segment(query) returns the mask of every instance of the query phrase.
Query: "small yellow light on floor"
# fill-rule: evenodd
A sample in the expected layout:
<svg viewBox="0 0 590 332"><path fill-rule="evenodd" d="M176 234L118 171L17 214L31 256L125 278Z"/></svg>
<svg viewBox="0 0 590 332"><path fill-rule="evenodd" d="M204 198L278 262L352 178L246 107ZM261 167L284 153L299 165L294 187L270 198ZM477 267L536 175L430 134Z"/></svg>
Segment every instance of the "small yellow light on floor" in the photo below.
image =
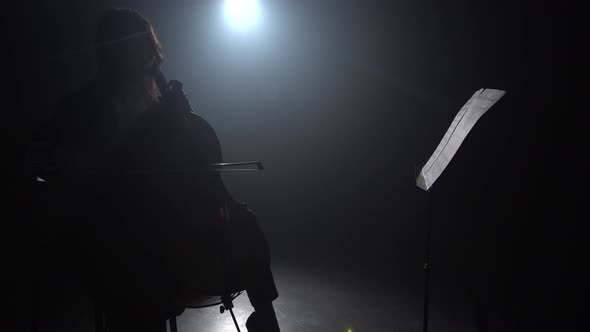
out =
<svg viewBox="0 0 590 332"><path fill-rule="evenodd" d="M354 331L350 328L346 331L348 332L352 332Z"/></svg>

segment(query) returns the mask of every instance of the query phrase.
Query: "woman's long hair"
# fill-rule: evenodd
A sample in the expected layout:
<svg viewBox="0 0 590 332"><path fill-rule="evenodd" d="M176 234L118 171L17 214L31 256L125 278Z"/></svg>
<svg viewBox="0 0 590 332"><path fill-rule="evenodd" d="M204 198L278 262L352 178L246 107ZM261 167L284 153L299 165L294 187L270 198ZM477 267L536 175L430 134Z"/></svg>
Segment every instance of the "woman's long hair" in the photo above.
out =
<svg viewBox="0 0 590 332"><path fill-rule="evenodd" d="M156 100L156 86L153 72L159 67L163 60L162 49L152 26L146 18L136 11L129 9L109 9L103 14L98 23L95 42L96 48L97 76L107 82L114 98L123 98L140 99L148 103Z"/></svg>

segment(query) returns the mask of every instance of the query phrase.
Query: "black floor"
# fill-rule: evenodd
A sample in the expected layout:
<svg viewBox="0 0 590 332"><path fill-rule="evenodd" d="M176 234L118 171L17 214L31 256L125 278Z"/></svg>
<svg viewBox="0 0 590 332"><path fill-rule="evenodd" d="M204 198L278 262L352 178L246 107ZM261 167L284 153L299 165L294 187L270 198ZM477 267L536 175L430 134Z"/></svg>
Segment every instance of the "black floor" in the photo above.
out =
<svg viewBox="0 0 590 332"><path fill-rule="evenodd" d="M349 332L422 331L422 279L408 280L396 276L376 275L368 268L359 268L337 264L321 264L283 260L273 263L273 269L280 296L275 302L276 313L283 332L295 332L306 331L317 332L336 331ZM75 282L65 280L62 276L56 275L49 279L43 298L40 331L93 331L93 317L90 303L82 295ZM435 279L432 301L430 331L477 331L473 303L458 295L449 299L448 291L442 292L440 283ZM177 320L179 332L198 331L213 331L217 332L236 331L229 312L221 313L217 307L185 310ZM245 321L253 310L245 292L235 300L235 315L242 331L246 331ZM405 273L400 266L400 275Z"/></svg>
<svg viewBox="0 0 590 332"><path fill-rule="evenodd" d="M275 275L280 297L275 302L275 307L281 328L283 332L308 331L322 332L327 331L376 331L417 331L421 329L420 303L417 303L407 291L395 290L390 286L371 282L360 277L342 273L333 269L329 270L316 267L290 265L285 263L274 266ZM209 308L196 310L186 310L179 319L179 331L237 331L229 314L220 314L218 308ZM241 330L245 332L245 322L252 309L246 297L242 295L236 301L236 315ZM466 329L456 329L461 332Z"/></svg>

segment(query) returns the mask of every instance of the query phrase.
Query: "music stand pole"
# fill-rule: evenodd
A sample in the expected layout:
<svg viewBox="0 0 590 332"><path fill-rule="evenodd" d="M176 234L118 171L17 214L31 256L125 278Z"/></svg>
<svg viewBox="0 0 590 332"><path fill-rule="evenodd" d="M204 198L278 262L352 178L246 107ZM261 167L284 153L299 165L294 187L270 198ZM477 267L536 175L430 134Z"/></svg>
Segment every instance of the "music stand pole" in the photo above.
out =
<svg viewBox="0 0 590 332"><path fill-rule="evenodd" d="M427 232L426 247L424 269L424 292L423 315L423 332L428 332L428 324L429 302L429 287L431 264L431 253L430 255L431 247L432 219L432 188L428 191L427 200Z"/></svg>

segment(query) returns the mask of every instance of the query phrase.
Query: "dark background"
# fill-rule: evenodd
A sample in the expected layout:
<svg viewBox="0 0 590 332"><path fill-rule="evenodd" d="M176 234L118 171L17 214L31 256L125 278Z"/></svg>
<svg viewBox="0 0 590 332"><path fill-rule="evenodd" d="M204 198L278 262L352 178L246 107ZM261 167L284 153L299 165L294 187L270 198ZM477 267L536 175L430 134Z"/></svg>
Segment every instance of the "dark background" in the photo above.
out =
<svg viewBox="0 0 590 332"><path fill-rule="evenodd" d="M414 186L414 174L432 153L457 111L478 88L498 88L508 92L478 123L433 190L433 304L444 308L447 303L460 303L464 308L488 307L498 319L540 328L572 324L576 311L567 309L568 316L557 316L557 309L574 305L576 280L569 277L581 269L572 263L579 233L574 208L582 202L577 193L583 189L577 178L579 130L569 91L575 86L571 79L569 11L555 3L549 7L524 2L432 1L263 1L264 19L256 31L232 32L223 23L219 1L80 1L24 1L2 11L3 118L6 212L2 222L10 290L18 290L11 301L23 321L27 321L27 289L39 272L34 262L40 247L51 237L51 220L34 214L29 187L23 184L23 150L33 134L53 112L54 103L92 77L94 70L92 43L95 22L102 11L112 6L137 8L154 24L167 57L163 69L169 78L182 80L196 112L206 118L218 132L226 161L262 160L267 170L253 175L234 174L225 176L227 187L256 211L272 246L274 261L290 264L315 264L339 269L344 274L363 274L378 282L404 287L421 296L423 260L426 234L426 193Z"/></svg>

